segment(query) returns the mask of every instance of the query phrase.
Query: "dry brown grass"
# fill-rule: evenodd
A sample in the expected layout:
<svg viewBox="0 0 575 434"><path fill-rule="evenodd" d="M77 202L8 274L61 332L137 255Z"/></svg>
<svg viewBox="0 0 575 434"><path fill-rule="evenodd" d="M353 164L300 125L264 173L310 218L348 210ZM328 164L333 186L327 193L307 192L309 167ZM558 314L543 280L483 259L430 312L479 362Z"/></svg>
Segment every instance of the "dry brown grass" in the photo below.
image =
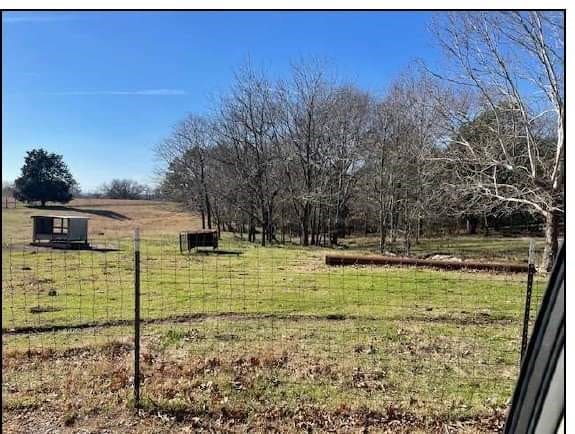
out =
<svg viewBox="0 0 575 434"><path fill-rule="evenodd" d="M486 433L499 431L503 418L502 410L495 410L474 416L451 419L442 415L423 416L413 409L385 402L378 406L343 404L333 407L304 399L300 402L283 402L282 394L262 394L262 381L281 391L292 386L282 381L275 383L267 381L295 369L303 376L300 381L314 381L318 378L343 376L361 384L376 381L350 370L341 371L333 365L320 360L299 360L297 354L280 353L264 349L247 355L212 353L210 357L186 351L165 351L144 344L143 367L145 399L141 411L135 412L131 407L131 346L125 341L111 341L105 344L77 350L49 350L15 354L5 359L3 369L9 372L7 386L12 398L3 402L3 431L13 433L48 432L113 432L123 433L166 432L327 432L436 433Z"/></svg>
<svg viewBox="0 0 575 434"><path fill-rule="evenodd" d="M134 227L140 227L143 236L173 235L185 230L198 229L200 222L196 215L183 210L177 203L137 200L89 199L76 199L64 206L50 204L46 209L25 207L2 209L3 242L9 239L26 241L31 237L32 225L30 216L35 214L80 215L89 217L89 236L101 238L116 238L130 236Z"/></svg>

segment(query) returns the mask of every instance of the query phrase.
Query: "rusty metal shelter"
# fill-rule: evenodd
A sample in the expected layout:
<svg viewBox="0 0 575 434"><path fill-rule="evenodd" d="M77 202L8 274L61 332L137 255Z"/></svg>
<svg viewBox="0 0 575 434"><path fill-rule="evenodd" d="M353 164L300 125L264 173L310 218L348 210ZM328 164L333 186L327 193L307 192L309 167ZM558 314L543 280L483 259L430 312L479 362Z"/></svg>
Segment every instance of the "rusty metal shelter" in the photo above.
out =
<svg viewBox="0 0 575 434"><path fill-rule="evenodd" d="M218 235L216 230L199 230L197 231L181 232L179 236L180 246L180 252L189 251L195 248L202 247L212 247L217 250L218 246Z"/></svg>

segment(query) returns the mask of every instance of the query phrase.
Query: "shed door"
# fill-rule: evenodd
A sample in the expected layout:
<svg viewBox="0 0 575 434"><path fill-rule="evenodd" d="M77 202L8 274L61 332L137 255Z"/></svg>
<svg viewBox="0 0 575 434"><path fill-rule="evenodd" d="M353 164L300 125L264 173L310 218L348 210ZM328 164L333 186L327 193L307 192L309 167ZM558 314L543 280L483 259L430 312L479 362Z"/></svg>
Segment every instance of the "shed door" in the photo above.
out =
<svg viewBox="0 0 575 434"><path fill-rule="evenodd" d="M35 230L36 234L50 234L51 236L53 229L53 222L52 218L38 218L36 219L35 220Z"/></svg>

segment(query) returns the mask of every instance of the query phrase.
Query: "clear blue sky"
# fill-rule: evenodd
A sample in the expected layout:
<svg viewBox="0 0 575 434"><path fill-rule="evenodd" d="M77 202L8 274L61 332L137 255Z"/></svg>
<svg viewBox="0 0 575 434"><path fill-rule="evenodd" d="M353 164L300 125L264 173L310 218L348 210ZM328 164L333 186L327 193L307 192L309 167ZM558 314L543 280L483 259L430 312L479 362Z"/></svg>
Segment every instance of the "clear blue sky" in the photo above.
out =
<svg viewBox="0 0 575 434"><path fill-rule="evenodd" d="M226 91L231 82L234 70L249 58L251 62L275 75L287 72L290 62L301 58L318 57L326 60L339 77L353 81L363 87L379 93L414 60L420 58L433 63L439 55L427 30L431 15L423 12L78 12L15 13L2 13L2 179L12 180L19 175L25 151L40 145L52 152L62 154L82 189L88 191L113 178L129 178L148 183L155 180L153 148L187 112L208 112L216 96Z"/></svg>

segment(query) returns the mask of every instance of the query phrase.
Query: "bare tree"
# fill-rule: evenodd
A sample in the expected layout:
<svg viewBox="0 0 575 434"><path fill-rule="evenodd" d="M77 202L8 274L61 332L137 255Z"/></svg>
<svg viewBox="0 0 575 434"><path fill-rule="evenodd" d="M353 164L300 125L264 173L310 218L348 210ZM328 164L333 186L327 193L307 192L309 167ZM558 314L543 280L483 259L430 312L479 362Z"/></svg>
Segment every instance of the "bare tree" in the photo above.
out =
<svg viewBox="0 0 575 434"><path fill-rule="evenodd" d="M330 115L329 105L333 90L333 83L328 79L320 64L299 64L293 66L290 80L280 83L279 92L281 100L281 145L280 152L286 191L300 226L301 240L302 245L310 245L310 232L312 239L316 236L312 223L312 218L315 208L324 208L326 204L325 177L327 148L328 122Z"/></svg>
<svg viewBox="0 0 575 434"><path fill-rule="evenodd" d="M335 90L330 109L330 117L327 125L329 130L328 141L330 152L326 154L327 160L328 177L330 186L330 208L333 214L333 228L331 228L331 244L337 244L339 237L345 236L346 230L346 218L349 211L349 203L354 192L354 188L359 178L360 170L365 163L364 144L368 136L370 128L370 96L349 85Z"/></svg>
<svg viewBox="0 0 575 434"><path fill-rule="evenodd" d="M396 249L398 240L402 240L405 254L432 225L453 228L463 215L475 223L481 218L497 222L501 215L525 215L526 210L547 220L548 257L557 236L556 225L563 208L561 200L563 152L561 147L562 127L557 117L562 105L553 105L563 93L548 92L546 99L538 99L533 86L524 86L526 66L517 67L512 49L519 39L511 32L529 19L536 23L537 15L466 14L447 17L439 32L446 48L456 61L456 73L439 80L427 74L403 74L380 99L351 85L342 85L328 78L326 70L318 63L296 64L287 80L275 81L248 66L239 70L231 90L223 96L210 119L192 115L180 124L156 152L166 165L163 187L173 198L187 202L198 210L209 228L215 219L218 228L246 233L253 243L260 229L262 245L277 240L276 233L280 227L282 243L294 234L302 245L337 244L353 225L361 224L365 235L378 231L381 252L389 239ZM541 16L544 29L553 28L558 23ZM506 21L497 28L493 16Z"/></svg>
<svg viewBox="0 0 575 434"><path fill-rule="evenodd" d="M254 242L256 222L262 229L261 243L265 246L267 241L271 241L275 238L273 219L276 199L280 190L280 183L276 173L278 156L276 152L278 139L277 122L279 111L275 89L263 75L247 65L236 74L236 80L230 93L222 101L216 132L218 142L228 148L221 155L220 160L237 183L239 195L227 199L235 200L235 205L248 215L250 220L250 238Z"/></svg>
<svg viewBox="0 0 575 434"><path fill-rule="evenodd" d="M213 129L209 119L196 115L190 115L175 128L171 135L156 148L156 155L167 164L163 187L165 191L171 192L174 197L183 199L200 212L202 219L202 228L212 228L212 215L213 201L211 188L208 152L214 144L212 139Z"/></svg>
<svg viewBox="0 0 575 434"><path fill-rule="evenodd" d="M13 182L3 181L2 184L2 196L12 196L15 190L15 187Z"/></svg>
<svg viewBox="0 0 575 434"><path fill-rule="evenodd" d="M495 12L451 13L436 22L436 36L455 67L454 74L440 76L454 84L474 90L477 94L476 103L461 112L445 107L452 130L453 153L445 158L459 168L457 187L466 192L471 192L485 202L492 201L517 209L525 209L542 216L546 223L546 241L542 268L550 269L557 251L558 222L564 212L562 200L564 177L564 14L560 12ZM485 130L486 134L476 134L478 129L461 127L479 122Z"/></svg>
<svg viewBox="0 0 575 434"><path fill-rule="evenodd" d="M140 199L146 187L143 185L135 181L127 179L114 179L109 184L105 184L100 187L103 197L114 199Z"/></svg>
<svg viewBox="0 0 575 434"><path fill-rule="evenodd" d="M438 109L434 86L428 78L419 74L405 74L394 82L385 98L374 106L368 146L367 170L363 173L367 180L363 187L371 196L371 202L376 205L375 214L377 215L380 251L384 251L389 234L393 242L397 238L398 232L402 232L405 250L408 254L412 242L418 242L424 219L429 217L436 201L439 189L438 173L432 156L443 131L440 127L441 113Z"/></svg>

